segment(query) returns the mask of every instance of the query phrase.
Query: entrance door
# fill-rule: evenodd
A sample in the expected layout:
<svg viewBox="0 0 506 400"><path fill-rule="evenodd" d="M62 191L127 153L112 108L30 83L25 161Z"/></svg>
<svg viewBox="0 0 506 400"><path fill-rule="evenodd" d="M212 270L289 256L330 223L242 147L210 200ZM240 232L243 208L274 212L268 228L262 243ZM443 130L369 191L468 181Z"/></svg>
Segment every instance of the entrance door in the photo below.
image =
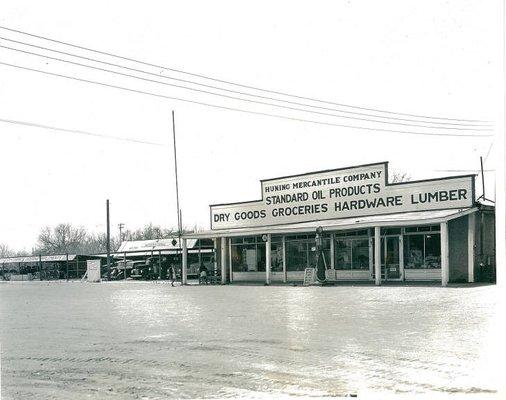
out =
<svg viewBox="0 0 506 400"><path fill-rule="evenodd" d="M385 236L381 238L381 280L402 280L402 273L400 263L400 238L399 234L394 236Z"/></svg>

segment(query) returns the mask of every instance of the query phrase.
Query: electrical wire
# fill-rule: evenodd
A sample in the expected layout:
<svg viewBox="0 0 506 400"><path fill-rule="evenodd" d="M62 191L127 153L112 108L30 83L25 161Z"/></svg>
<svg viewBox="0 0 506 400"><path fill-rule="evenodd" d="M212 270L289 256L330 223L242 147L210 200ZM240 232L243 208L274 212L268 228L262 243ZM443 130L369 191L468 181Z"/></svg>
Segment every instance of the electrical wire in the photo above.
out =
<svg viewBox="0 0 506 400"><path fill-rule="evenodd" d="M432 133L396 130L392 129L376 128L349 125L290 117L283 115L242 109L224 106L176 97L135 89L125 87L76 77L62 74L55 73L8 63L0 62L0 65L8 66L13 68L40 73L45 75L59 77L86 83L127 91L133 93L143 94L161 98L179 101L191 104L196 104L214 108L251 114L254 115L259 115L294 121L303 122L327 126L331 126L377 132L396 133L425 136L440 137L473 137L484 138L492 136L491 134L472 134L450 133Z"/></svg>
<svg viewBox="0 0 506 400"><path fill-rule="evenodd" d="M485 157L483 163L485 164L488 159L489 156L491 152L492 148L494 144L494 140L492 140L492 141Z"/></svg>
<svg viewBox="0 0 506 400"><path fill-rule="evenodd" d="M169 144L165 144L136 139L110 135L95 133L87 131L72 129L58 127L36 123L32 122L8 119L0 118L0 122L6 123L26 126L45 129L50 130L83 135L111 139L141 144L156 146L160 146L167 147Z"/></svg>
<svg viewBox="0 0 506 400"><path fill-rule="evenodd" d="M183 74L213 81L226 84L264 92L316 102L320 103L331 104L335 106L345 107L394 115L400 115L420 118L467 122L489 122L491 121L464 119L448 118L395 112L372 108L363 107L344 104L308 97L300 96L279 91L276 91L253 86L240 84L230 81L215 78L200 74L192 73L177 69L158 65L127 57L114 54L110 52L102 51L50 38L3 26L0 26L0 29L56 43L103 55L120 59L152 67L159 68Z"/></svg>
<svg viewBox="0 0 506 400"><path fill-rule="evenodd" d="M239 91L222 88L216 86L203 84L198 82L167 76L143 70L92 58L54 49L25 42L11 39L0 36L0 39L18 44L35 48L42 50L90 61L111 66L162 78L209 88L247 96L270 100L296 105L313 108L339 112L347 114L366 116L391 120L444 125L469 126L475 127L486 126L491 126L484 124L464 124L448 122L423 121L404 118L388 117L372 114L354 112L325 107L279 99L271 97L257 95ZM159 83L181 88L234 99L244 101L249 101L248 99L236 98L237 97L225 96L220 94L172 84L156 81ZM72 63L71 61L54 58L44 55L25 51L5 46L0 46L7 49L26 53L65 62ZM371 121L369 119L355 118L344 115L324 114L344 118ZM74 64L90 68L94 68L93 66L74 63ZM392 124L396 123L375 120L371 120L376 122ZM281 107L280 105L268 103L260 103ZM417 125L406 125L407 126L419 126ZM310 112L308 109L302 111ZM115 73L112 71L107 70L105 71ZM430 128L436 128L435 126Z"/></svg>
<svg viewBox="0 0 506 400"><path fill-rule="evenodd" d="M397 125L415 127L421 128L457 130L466 131L491 131L491 129L485 128L472 128L450 127L436 127L424 125L402 123L398 122L390 122L338 115L334 114L315 111L306 110L299 108L285 106L271 103L240 98L233 96L224 95L204 90L169 83L120 72L93 66L72 61L19 49L13 48L6 46L0 45L0 47L8 50L20 52L25 54L32 55L52 60L71 64L96 70L145 81L198 92L218 96L229 99L249 102L250 103L277 107L287 109L294 111L304 112L327 116L351 119L356 120L386 124L391 125Z"/></svg>
<svg viewBox="0 0 506 400"><path fill-rule="evenodd" d="M478 169L438 169L433 171L440 172L479 172L482 170ZM497 170L493 169L486 169L488 170L483 170L483 172L494 172Z"/></svg>

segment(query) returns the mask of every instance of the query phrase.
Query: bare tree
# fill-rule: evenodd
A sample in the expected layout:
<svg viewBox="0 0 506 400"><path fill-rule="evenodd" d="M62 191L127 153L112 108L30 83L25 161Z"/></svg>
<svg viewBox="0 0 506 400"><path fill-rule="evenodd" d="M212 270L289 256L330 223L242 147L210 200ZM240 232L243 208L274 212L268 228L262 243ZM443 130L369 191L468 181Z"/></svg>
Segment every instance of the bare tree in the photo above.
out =
<svg viewBox="0 0 506 400"><path fill-rule="evenodd" d="M140 229L133 231L127 230L124 234L124 240L146 240L163 239L172 237L177 234L177 230L170 228L161 228L160 226L149 224Z"/></svg>
<svg viewBox="0 0 506 400"><path fill-rule="evenodd" d="M38 251L42 254L53 254L74 253L78 253L87 236L86 230L82 227L74 227L68 223L62 223L51 229L50 227L46 227L41 230L38 240Z"/></svg>
<svg viewBox="0 0 506 400"><path fill-rule="evenodd" d="M391 182L389 183L397 183L410 181L411 177L405 172L399 171L393 171L392 175L391 176Z"/></svg>
<svg viewBox="0 0 506 400"><path fill-rule="evenodd" d="M83 254L90 254L105 253L107 248L107 235L104 233L97 234L88 234L80 247L80 252ZM110 238L110 247L112 250L116 250L119 248L120 244L119 238Z"/></svg>
<svg viewBox="0 0 506 400"><path fill-rule="evenodd" d="M15 255L15 252L7 245L3 243L0 243L0 256L1 258L13 256Z"/></svg>

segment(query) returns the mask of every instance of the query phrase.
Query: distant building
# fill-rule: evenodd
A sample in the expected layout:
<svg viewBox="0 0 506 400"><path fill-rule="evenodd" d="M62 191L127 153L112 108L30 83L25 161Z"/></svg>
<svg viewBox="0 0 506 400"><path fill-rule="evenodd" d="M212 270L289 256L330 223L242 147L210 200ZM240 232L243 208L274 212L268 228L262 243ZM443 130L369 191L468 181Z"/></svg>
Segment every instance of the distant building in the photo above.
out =
<svg viewBox="0 0 506 400"><path fill-rule="evenodd" d="M100 258L96 256L72 254L60 254L56 255L27 256L0 258L0 275L2 279L13 280L42 280L65 279L79 279L83 276L87 269L86 262L87 260Z"/></svg>

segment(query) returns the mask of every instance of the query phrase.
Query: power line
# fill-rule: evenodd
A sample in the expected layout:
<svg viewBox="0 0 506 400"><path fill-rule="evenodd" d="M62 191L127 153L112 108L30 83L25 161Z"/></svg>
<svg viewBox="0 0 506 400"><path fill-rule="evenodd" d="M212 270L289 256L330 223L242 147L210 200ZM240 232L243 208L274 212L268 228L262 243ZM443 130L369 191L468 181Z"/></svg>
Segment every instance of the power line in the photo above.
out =
<svg viewBox="0 0 506 400"><path fill-rule="evenodd" d="M470 172L479 172L482 170L478 169L438 169L433 171L440 172L463 172L461 173ZM484 170L484 172L494 172L497 170L493 169L486 169L488 170Z"/></svg>
<svg viewBox="0 0 506 400"><path fill-rule="evenodd" d="M335 111L346 114L366 116L383 119L442 125L470 126L474 127L485 126L489 127L491 125L477 124L465 124L445 122L426 121L422 121L404 118L388 117L378 115L348 111L285 100L266 96L262 96L244 92L222 88L216 86L203 84L198 82L167 76L158 74L143 70L109 62L49 48L7 38L0 36L0 39L19 44L36 48L42 50L86 60L128 70L162 78L168 79L232 93L296 105L331 111ZM90 68L97 68L92 66L52 57L6 46L0 46L1 47L7 49L69 63ZM205 93L229 98L242 101L255 102L247 99L239 98L183 86L156 81L158 83L189 90L197 91ZM341 118L354 119L367 121L371 121L388 124L394 124L410 126L423 126L421 125L414 125L381 121L350 117L345 115L326 114L323 115L329 115ZM284 106L270 103L263 103L259 103L278 107L289 108ZM103 71L113 73L118 72L101 69ZM309 110L301 110L305 112L313 112ZM422 127L437 128L430 126L424 126ZM134 77L138 79L144 79L139 77Z"/></svg>
<svg viewBox="0 0 506 400"><path fill-rule="evenodd" d="M6 123L26 126L45 129L50 130L83 135L104 138L112 139L129 142L140 144L144 144L156 146L161 146L166 147L169 145L160 143L147 141L136 139L122 137L96 133L80 130L51 126L32 122L0 118L0 122Z"/></svg>
<svg viewBox="0 0 506 400"><path fill-rule="evenodd" d="M70 76L17 65L3 62L0 62L0 65L8 66L14 68L35 72L51 76L59 77L77 81L126 91L136 93L162 98L184 102L191 104L196 104L214 108L251 114L266 116L294 121L311 123L320 125L341 127L346 128L378 132L398 133L414 135L440 137L474 137L485 138L493 135L487 134L471 134L449 133L429 133L379 128L374 128L341 124L290 117L282 115L242 109L224 106L192 100L176 97L168 96L136 89L128 88L121 86Z"/></svg>
<svg viewBox="0 0 506 400"><path fill-rule="evenodd" d="M240 98L233 96L224 95L217 93L199 89L169 83L120 72L93 66L72 61L19 49L13 48L6 46L0 45L0 48L2 48L48 59L88 68L127 77L178 88L194 91L201 93L209 94L233 100L245 101L251 103L277 107L295 111L304 112L327 116L342 118L393 125L398 125L422 128L455 130L468 131L490 131L492 129L451 127L436 127L424 125L402 123L398 122L390 122L373 120L369 119L345 116L315 111L306 110L299 108L280 105L277 104Z"/></svg>
<svg viewBox="0 0 506 400"><path fill-rule="evenodd" d="M379 109L356 106L333 102L314 98L295 95L283 92L265 89L258 87L236 83L231 81L223 80L200 74L192 73L177 69L162 66L127 57L122 56L111 53L73 44L68 42L52 39L44 36L33 34L23 31L5 27L6 26L0 26L1 29L44 40L100 54L153 67L167 70L187 75L205 79L226 84L284 96L290 97L338 106L369 111L378 112L394 115L400 115L414 117L418 118L435 119L451 121L472 122L491 122L489 121L477 120L461 119L429 116L413 114L393 112Z"/></svg>
<svg viewBox="0 0 506 400"><path fill-rule="evenodd" d="M492 140L492 141L486 155L484 159L484 162L483 163L485 164L490 154L492 148L494 144L494 140Z"/></svg>

